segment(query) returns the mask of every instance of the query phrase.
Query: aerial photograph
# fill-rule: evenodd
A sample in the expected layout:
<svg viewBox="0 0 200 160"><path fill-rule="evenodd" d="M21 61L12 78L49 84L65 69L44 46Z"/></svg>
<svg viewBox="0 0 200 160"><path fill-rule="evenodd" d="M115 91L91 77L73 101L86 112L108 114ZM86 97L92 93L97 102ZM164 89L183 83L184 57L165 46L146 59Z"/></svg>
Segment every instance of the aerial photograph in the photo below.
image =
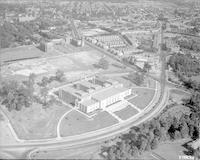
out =
<svg viewBox="0 0 200 160"><path fill-rule="evenodd" d="M200 160L200 0L0 0L0 159L42 159L85 160Z"/></svg>

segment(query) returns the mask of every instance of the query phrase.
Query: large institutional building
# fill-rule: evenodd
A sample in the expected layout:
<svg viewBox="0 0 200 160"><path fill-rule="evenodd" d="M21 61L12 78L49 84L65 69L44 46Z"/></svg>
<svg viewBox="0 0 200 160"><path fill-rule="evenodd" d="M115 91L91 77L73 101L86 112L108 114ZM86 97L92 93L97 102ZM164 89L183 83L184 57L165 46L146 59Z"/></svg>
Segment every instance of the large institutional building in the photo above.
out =
<svg viewBox="0 0 200 160"><path fill-rule="evenodd" d="M59 97L67 103L68 103L78 108L83 112L88 113L90 113L98 109L104 109L123 100L126 96L131 95L131 89L124 88L123 85L116 81L110 80L111 79L106 80L101 78L102 77L93 77L92 79L86 80L81 81L69 86L63 87L63 88L59 90Z"/></svg>

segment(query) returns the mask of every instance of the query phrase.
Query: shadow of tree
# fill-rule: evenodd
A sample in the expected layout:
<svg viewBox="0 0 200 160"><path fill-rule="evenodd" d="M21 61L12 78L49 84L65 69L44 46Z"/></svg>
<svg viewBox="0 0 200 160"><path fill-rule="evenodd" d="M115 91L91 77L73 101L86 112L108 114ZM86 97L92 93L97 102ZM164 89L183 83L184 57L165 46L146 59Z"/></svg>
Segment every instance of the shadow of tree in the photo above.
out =
<svg viewBox="0 0 200 160"><path fill-rule="evenodd" d="M182 145L186 150L182 152L186 155L191 156L194 154L194 149L192 148L190 144L192 144L190 143L194 141L191 140L187 142Z"/></svg>

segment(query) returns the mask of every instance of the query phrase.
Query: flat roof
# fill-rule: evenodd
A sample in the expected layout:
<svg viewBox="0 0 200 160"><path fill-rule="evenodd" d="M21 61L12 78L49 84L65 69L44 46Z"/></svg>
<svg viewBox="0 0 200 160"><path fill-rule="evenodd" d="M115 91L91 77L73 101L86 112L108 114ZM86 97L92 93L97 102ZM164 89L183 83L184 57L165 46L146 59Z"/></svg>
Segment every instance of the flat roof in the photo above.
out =
<svg viewBox="0 0 200 160"><path fill-rule="evenodd" d="M76 89L72 86L66 86L62 88L62 90L70 93L77 96L77 97L81 97L80 98L85 96L90 94L88 94L88 93L78 89Z"/></svg>
<svg viewBox="0 0 200 160"><path fill-rule="evenodd" d="M96 87L96 85L86 80L82 81L78 84L84 85L84 86L89 88L94 87Z"/></svg>
<svg viewBox="0 0 200 160"><path fill-rule="evenodd" d="M83 104L81 105L88 106L92 105L99 102L94 101L96 100L90 99L86 99L88 100L84 100L80 103Z"/></svg>
<svg viewBox="0 0 200 160"><path fill-rule="evenodd" d="M43 54L43 52L39 50L39 49L32 45L28 45L30 46L22 46L14 48L4 49L3 48L0 52L0 58L2 62L8 62L20 60L30 59L34 58L38 58L42 56Z"/></svg>
<svg viewBox="0 0 200 160"><path fill-rule="evenodd" d="M117 88L113 86L108 88L107 88L99 92L92 95L92 97L100 101L108 98L109 97L113 96L123 91L128 90L126 88L122 87Z"/></svg>
<svg viewBox="0 0 200 160"><path fill-rule="evenodd" d="M83 98L87 96L90 96L99 101L101 101L107 98L115 95L125 91L129 89L126 88L121 86L110 85L107 87L101 87L99 88L100 85L97 85L87 81L84 81L80 82L80 84L85 86L89 88L87 89L91 89L92 87L96 88L96 90L90 93L83 91L84 90L74 88L73 85L67 86L61 89L72 94L80 98ZM90 105L97 102L93 101L91 101L91 99L89 100L85 100L82 102L81 103L85 105ZM117 83L119 82L109 79L109 80L104 82L107 84L111 83L115 84L115 82Z"/></svg>

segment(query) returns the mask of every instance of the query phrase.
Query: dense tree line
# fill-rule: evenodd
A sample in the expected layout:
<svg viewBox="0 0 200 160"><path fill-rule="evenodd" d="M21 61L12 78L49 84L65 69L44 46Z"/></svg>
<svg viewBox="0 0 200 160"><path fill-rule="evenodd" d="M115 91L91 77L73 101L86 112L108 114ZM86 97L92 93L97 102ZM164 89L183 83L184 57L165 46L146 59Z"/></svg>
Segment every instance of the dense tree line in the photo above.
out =
<svg viewBox="0 0 200 160"><path fill-rule="evenodd" d="M50 83L54 81L63 82L66 80L65 77L65 75L63 71L59 69L58 69L55 74L56 75L53 75L49 77L44 76L41 81L36 84L40 85L38 86L45 87Z"/></svg>
<svg viewBox="0 0 200 160"><path fill-rule="evenodd" d="M200 116L199 118L197 114L192 113L189 115L184 115L184 114L179 118L170 116L169 114L166 118L166 116L162 116L155 118L152 120L135 127L132 127L129 132L129 133L121 135L120 137L120 141L110 147L102 148L102 152L106 152L107 153L105 157L107 159L130 159L137 158L142 152L152 150L156 148L160 142L175 140L179 139L184 138L192 137L193 139L197 139L199 136Z"/></svg>
<svg viewBox="0 0 200 160"><path fill-rule="evenodd" d="M14 80L12 81L2 81L0 84L0 103L6 107L10 111L15 110L19 111L24 107L29 107L31 106L33 102L42 104L44 106L48 106L53 103L54 99L53 97L48 98L48 95L49 89L47 85L53 81L55 80L59 82L63 82L65 80L64 73L62 70L57 70L54 76L49 77L43 77L43 79L39 82L36 84L40 86L39 95L34 94L36 82L35 84L35 78L36 78L35 74L30 74L30 75L27 80L20 82Z"/></svg>
<svg viewBox="0 0 200 160"><path fill-rule="evenodd" d="M179 39L181 40L177 40L177 44L182 48L195 51L200 51L200 41L198 41L191 39Z"/></svg>
<svg viewBox="0 0 200 160"><path fill-rule="evenodd" d="M187 77L199 75L200 73L200 62L196 59L194 58L189 54L184 55L179 53L180 54L176 54L170 57L168 64L178 76L187 76Z"/></svg>
<svg viewBox="0 0 200 160"><path fill-rule="evenodd" d="M13 24L14 23L5 22L0 28L0 36L1 48L4 48L13 47L15 42L20 43L18 44L23 44L27 43L25 41L28 37L29 39L31 38L33 33L37 30L37 26L33 23L32 22L28 23L21 23L17 22Z"/></svg>
<svg viewBox="0 0 200 160"><path fill-rule="evenodd" d="M190 77L189 79L182 77L184 76L179 76L179 79L187 89L189 89L193 91L197 91L200 92L200 82L196 81L197 80L192 80Z"/></svg>
<svg viewBox="0 0 200 160"><path fill-rule="evenodd" d="M28 39L32 41L36 41L35 40L33 37L33 36L35 33L40 34L43 38L44 39L49 39L58 38L58 37L51 33L44 33L39 31L43 29L48 29L48 27L52 24L46 20L40 19L37 20L29 22L14 22L16 23L5 22L0 28L0 36L1 48L15 47L15 43L17 43L23 45L28 45L32 43L30 42L26 42L27 38Z"/></svg>
<svg viewBox="0 0 200 160"><path fill-rule="evenodd" d="M35 76L32 74L31 73L28 80L23 82L24 83L20 83L16 81L5 81L1 82L0 87L0 100L1 104L5 105L8 110L10 111L15 110L19 111L23 108L21 107L30 107L33 101L34 97L33 98L34 86L33 87L34 83Z"/></svg>

